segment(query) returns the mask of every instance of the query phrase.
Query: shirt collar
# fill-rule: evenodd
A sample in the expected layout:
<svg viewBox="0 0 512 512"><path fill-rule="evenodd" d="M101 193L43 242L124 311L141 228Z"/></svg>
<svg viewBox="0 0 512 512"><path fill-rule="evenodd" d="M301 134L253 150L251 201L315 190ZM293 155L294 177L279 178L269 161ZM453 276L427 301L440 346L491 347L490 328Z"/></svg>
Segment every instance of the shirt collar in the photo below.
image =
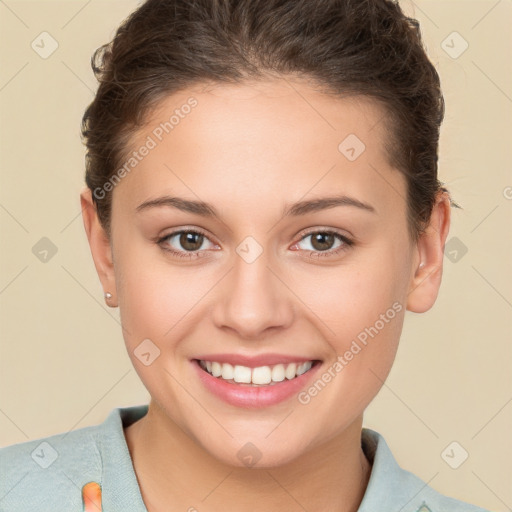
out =
<svg viewBox="0 0 512 512"><path fill-rule="evenodd" d="M363 428L361 438L362 448L367 458L372 464L372 470L365 494L357 512L373 512L377 510L389 510L404 511L406 506L414 497L419 498L418 494L427 485L411 473L402 469L396 461L383 437L377 432L368 428Z"/></svg>
<svg viewBox="0 0 512 512"><path fill-rule="evenodd" d="M136 421L146 415L148 411L148 404L130 407L113 409L102 425L100 436L100 452L102 457L103 473L101 485L102 489L102 509L106 511L113 510L129 510L135 512L148 512L143 501L133 465L124 434L123 428Z"/></svg>
<svg viewBox="0 0 512 512"><path fill-rule="evenodd" d="M147 414L148 404L130 407L113 409L101 426L100 438L103 469L102 490L103 510L130 510L134 512L147 512L142 497L124 434L123 428L133 423ZM413 475L399 467L384 439L378 432L364 427L361 434L361 446L372 467L369 482L358 512L373 512L377 510L402 510L409 501L421 491L426 485Z"/></svg>

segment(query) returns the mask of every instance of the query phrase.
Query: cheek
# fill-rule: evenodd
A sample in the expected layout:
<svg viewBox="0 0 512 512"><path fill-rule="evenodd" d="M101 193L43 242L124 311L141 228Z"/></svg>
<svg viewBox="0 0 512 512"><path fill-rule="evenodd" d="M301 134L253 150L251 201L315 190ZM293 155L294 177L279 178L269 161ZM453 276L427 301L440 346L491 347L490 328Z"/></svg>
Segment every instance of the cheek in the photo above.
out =
<svg viewBox="0 0 512 512"><path fill-rule="evenodd" d="M407 278L408 274L405 270L405 259L402 254L402 260L389 248L384 251L380 249L368 252L363 258L352 258L338 267L310 269L305 269L302 275L295 275L293 281L294 291L317 317L316 323L321 325L326 339L330 340L337 353L344 353L347 342L357 337L364 329L372 326L389 310L387 317L394 317L391 323L395 323L396 308L391 307L398 302L404 310L404 292L407 288Z"/></svg>
<svg viewBox="0 0 512 512"><path fill-rule="evenodd" d="M174 268L167 267L167 272L156 265L143 265L138 261L127 258L120 267L121 286L119 292L120 300L119 307L124 340L127 352L139 377L153 397L164 402L168 400L174 404L179 404L183 399L173 378L183 356L180 352L181 347L180 340L186 336L187 331L193 329L193 309L199 298L195 286L187 285L186 279Z"/></svg>
<svg viewBox="0 0 512 512"><path fill-rule="evenodd" d="M346 280L346 289L337 293L333 290L329 301L329 292L322 297L323 302L316 305L325 326L324 336L332 348L332 361L330 365L330 373L336 375L337 385L344 387L343 396L347 398L347 393L357 400L367 397L372 398L381 385L379 378L384 380L391 369L398 346L405 312L405 303L391 283L376 287L368 276L357 281ZM338 300L334 301L334 294Z"/></svg>
<svg viewBox="0 0 512 512"><path fill-rule="evenodd" d="M128 351L132 353L144 339L149 339L160 349L160 356L155 362L155 366L162 366L171 369L186 355L182 351L187 347L181 341L197 329L198 324L204 316L209 292L219 277L214 268L208 269L171 263L163 255L158 253L159 249L149 249L145 248L139 251L135 250L125 253L116 266L116 284L119 300L119 307L124 339Z"/></svg>
<svg viewBox="0 0 512 512"><path fill-rule="evenodd" d="M130 345L135 344L145 338L154 339L156 343L161 343L170 337L176 325L181 325L180 320L184 318L193 303L197 301L198 292L196 286L190 286L190 279L187 273L182 271L177 267L166 264L163 257L154 257L157 253L155 249L140 251L133 250L124 253L116 264L116 286L119 299L119 306L125 337Z"/></svg>
<svg viewBox="0 0 512 512"><path fill-rule="evenodd" d="M316 402L318 407L322 402L332 411L346 412L349 403L353 411L362 411L377 393L391 368L397 351L405 313L407 274L405 267L407 263L407 253L398 254L389 246L386 251L378 250L372 256L369 252L365 262L359 261L330 274L328 278L315 280L323 286L317 286L314 294L310 292L308 306L321 321L315 321L331 349L325 371L319 376L320 382L304 398L304 402L318 393L324 397ZM302 297L309 297L305 287L297 293ZM311 278L306 282L311 286Z"/></svg>
<svg viewBox="0 0 512 512"><path fill-rule="evenodd" d="M363 301L355 303L350 312L340 314L344 321L339 321L335 331L337 336L329 339L333 356L326 362L325 367L310 387L305 389L298 397L299 401L311 423L310 428L315 431L314 418L329 417L322 432L326 436L334 435L342 428L346 427L362 414L380 390L390 371L395 357L403 324L405 308L400 301L390 302L390 298L384 294L370 306Z"/></svg>

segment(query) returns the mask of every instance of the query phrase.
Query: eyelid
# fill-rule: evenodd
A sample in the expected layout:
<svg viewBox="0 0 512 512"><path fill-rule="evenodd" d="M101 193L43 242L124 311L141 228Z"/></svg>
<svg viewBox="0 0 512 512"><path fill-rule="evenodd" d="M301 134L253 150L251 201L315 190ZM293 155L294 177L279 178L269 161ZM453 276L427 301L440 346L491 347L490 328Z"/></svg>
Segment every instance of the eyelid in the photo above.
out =
<svg viewBox="0 0 512 512"><path fill-rule="evenodd" d="M177 228L172 228L168 233L164 233L155 237L156 241L160 240L174 236L183 232L192 232L197 233L202 235L216 245L220 245L212 239L213 237L206 231L201 228L194 226L188 226L184 225L186 226L181 226Z"/></svg>
<svg viewBox="0 0 512 512"><path fill-rule="evenodd" d="M335 228L324 226L318 226L311 228L307 228L299 233L297 236L299 241L303 240L305 237L318 232L325 232L335 234L353 243L356 241L354 236L348 232L344 230L343 231Z"/></svg>
<svg viewBox="0 0 512 512"><path fill-rule="evenodd" d="M316 233L332 234L342 242L342 246L335 249L329 249L324 251L314 250L299 250L310 255L316 255L320 257L324 256L326 257L338 255L340 252L345 251L352 247L356 241L352 235L347 235L335 228L324 226L309 227L299 233L296 240L291 247L295 246L306 238ZM213 241L208 233L201 228L194 226L181 226L165 234L159 236L154 240L159 246L167 240L182 233L190 232L202 235L211 243L218 246L219 244ZM192 259L198 258L202 256L206 256L208 249L193 251L177 250L171 247L162 249L176 256Z"/></svg>
<svg viewBox="0 0 512 512"><path fill-rule="evenodd" d="M314 228L302 235L297 242L294 243L292 247L296 246L304 240L316 233L328 234L331 235L341 243L341 245L335 248L331 248L323 251L319 250L303 249L302 252L306 253L311 258L335 258L341 254L351 249L355 244L355 240L339 232L338 230L330 228Z"/></svg>
<svg viewBox="0 0 512 512"><path fill-rule="evenodd" d="M300 241L307 236L319 232L327 232L339 235L351 241L355 241L354 237L350 233L341 231L335 228L324 226L318 226L311 228L306 228L297 234L298 241ZM189 226L185 225L172 230L166 234L158 235L154 240L160 240L182 232L196 232L204 236L217 245L221 245L211 239L211 235L201 228L194 226Z"/></svg>

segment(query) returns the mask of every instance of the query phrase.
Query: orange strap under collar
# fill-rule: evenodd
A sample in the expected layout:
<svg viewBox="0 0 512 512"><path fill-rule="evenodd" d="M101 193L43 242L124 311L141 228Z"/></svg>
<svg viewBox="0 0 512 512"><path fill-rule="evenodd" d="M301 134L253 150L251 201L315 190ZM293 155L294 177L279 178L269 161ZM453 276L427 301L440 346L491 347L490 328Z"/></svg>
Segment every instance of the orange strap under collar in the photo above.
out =
<svg viewBox="0 0 512 512"><path fill-rule="evenodd" d="M84 510L84 512L102 512L102 507L101 486L96 482L93 481L86 484L82 487L82 495Z"/></svg>

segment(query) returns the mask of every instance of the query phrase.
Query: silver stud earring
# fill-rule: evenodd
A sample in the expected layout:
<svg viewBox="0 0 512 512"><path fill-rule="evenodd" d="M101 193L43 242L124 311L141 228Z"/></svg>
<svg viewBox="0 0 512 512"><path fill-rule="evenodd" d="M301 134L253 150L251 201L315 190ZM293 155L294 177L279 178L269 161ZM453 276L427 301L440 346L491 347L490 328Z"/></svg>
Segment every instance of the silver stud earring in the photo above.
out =
<svg viewBox="0 0 512 512"><path fill-rule="evenodd" d="M112 294L109 292L105 292L104 295L105 299L108 300L112 298Z"/></svg>
<svg viewBox="0 0 512 512"><path fill-rule="evenodd" d="M422 261L419 265L419 268L423 268L425 265L424 261L423 263Z"/></svg>

